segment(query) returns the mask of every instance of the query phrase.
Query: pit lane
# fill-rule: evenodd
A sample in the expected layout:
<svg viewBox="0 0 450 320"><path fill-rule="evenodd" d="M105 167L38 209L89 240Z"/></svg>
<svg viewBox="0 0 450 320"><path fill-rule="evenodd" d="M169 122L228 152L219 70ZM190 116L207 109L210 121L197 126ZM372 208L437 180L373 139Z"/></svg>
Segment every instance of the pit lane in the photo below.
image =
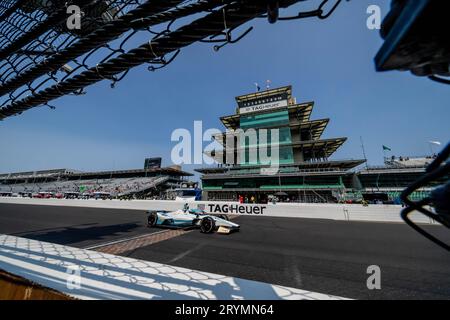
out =
<svg viewBox="0 0 450 320"><path fill-rule="evenodd" d="M450 255L417 234L405 225L393 223L374 223L292 218L256 217L242 217L233 220L241 225L241 231L228 236L216 234L206 235L196 230L147 245L143 244L120 254L125 256L237 277L283 285L357 299L450 299ZM145 228L145 216L142 211L87 208L0 204L0 232L33 239L83 248L147 235L162 230ZM382 290L367 290L367 268L370 264L380 266L382 273ZM431 231L445 239L450 240L449 230L436 226L427 226Z"/></svg>

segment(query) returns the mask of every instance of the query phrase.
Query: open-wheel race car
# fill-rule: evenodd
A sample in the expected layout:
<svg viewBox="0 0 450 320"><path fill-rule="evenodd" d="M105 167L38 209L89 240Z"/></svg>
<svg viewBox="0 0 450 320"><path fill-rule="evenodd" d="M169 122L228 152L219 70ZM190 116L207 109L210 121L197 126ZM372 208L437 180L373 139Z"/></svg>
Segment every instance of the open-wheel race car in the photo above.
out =
<svg viewBox="0 0 450 320"><path fill-rule="evenodd" d="M211 215L200 209L192 209L184 208L186 209L173 211L155 210L151 210L147 211L147 227L161 227L181 229L199 228L202 233L213 233L215 232L223 234L228 234L232 232L239 231L240 227L238 224L231 222L226 215Z"/></svg>

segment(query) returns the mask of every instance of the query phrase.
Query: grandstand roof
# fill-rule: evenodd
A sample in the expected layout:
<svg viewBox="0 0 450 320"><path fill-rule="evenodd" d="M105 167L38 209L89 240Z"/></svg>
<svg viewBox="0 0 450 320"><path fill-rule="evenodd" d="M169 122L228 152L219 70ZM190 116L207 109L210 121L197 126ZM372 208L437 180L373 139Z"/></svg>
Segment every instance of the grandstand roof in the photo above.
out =
<svg viewBox="0 0 450 320"><path fill-rule="evenodd" d="M193 174L183 171L175 167L167 167L163 168L141 169L119 170L97 171L87 172L83 172L75 170L67 169L55 169L36 171L9 173L0 174L0 180L25 179L37 178L66 177L85 177L83 178L92 177L109 176L126 175L130 175L134 174L138 175L153 174L157 174L175 176L193 176Z"/></svg>
<svg viewBox="0 0 450 320"><path fill-rule="evenodd" d="M65 174L76 173L81 171L79 171L71 169L50 169L48 170L28 171L20 172L6 173L0 174L0 179L14 179L34 177L57 176Z"/></svg>
<svg viewBox="0 0 450 320"><path fill-rule="evenodd" d="M358 174L362 175L385 174L401 174L406 173L404 174L417 173L424 173L426 168L424 167L401 167L379 166L372 166L359 171Z"/></svg>
<svg viewBox="0 0 450 320"><path fill-rule="evenodd" d="M73 175L85 177L88 176L118 175L127 174L150 174L157 173L162 175L181 176L193 176L193 174L178 169L173 167L166 167L162 168L140 169L117 170L107 171L82 172Z"/></svg>

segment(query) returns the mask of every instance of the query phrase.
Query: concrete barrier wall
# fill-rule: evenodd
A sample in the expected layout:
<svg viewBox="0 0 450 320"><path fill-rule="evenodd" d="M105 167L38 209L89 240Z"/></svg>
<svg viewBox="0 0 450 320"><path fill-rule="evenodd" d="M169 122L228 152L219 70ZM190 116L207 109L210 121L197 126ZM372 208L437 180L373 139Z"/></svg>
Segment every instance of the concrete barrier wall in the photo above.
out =
<svg viewBox="0 0 450 320"><path fill-rule="evenodd" d="M123 300L146 299L191 300L195 299L214 300L340 300L345 298L294 288L211 273L110 254L6 235L0 235L0 269L12 274L71 297L79 299L114 299ZM37 295L32 298L53 298L46 295ZM28 298L20 294L17 299ZM2 294L3 286L0 291L0 298ZM3 294L9 298L8 292Z"/></svg>
<svg viewBox="0 0 450 320"><path fill-rule="evenodd" d="M402 222L399 213L403 207L396 205L374 205L364 206L357 204L309 204L287 203L267 204L240 204L236 202L213 202L197 201L188 203L191 208L202 208L209 213L242 215L261 216L284 217L310 218L355 221L392 222ZM177 210L183 208L185 202L158 200L90 200L68 199L37 199L0 197L0 203L63 206L137 210ZM418 213L411 215L413 221L429 224L433 222L430 219Z"/></svg>

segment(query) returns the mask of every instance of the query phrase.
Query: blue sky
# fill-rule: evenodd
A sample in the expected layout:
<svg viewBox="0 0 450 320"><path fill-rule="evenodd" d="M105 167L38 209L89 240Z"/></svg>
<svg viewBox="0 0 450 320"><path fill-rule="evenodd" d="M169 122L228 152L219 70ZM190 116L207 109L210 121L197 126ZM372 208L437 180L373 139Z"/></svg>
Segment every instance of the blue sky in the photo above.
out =
<svg viewBox="0 0 450 320"><path fill-rule="evenodd" d="M222 128L219 116L235 113L234 96L254 91L254 83L259 82L263 87L266 80L270 79L273 87L292 84L297 101L316 101L312 118L331 118L323 137L338 137L345 136L349 139L333 158L362 158L360 135L364 141L369 164L382 164L382 144L389 146L395 155L424 155L430 152L428 140L437 140L446 143L449 137L450 95L448 87L403 72L375 73L373 59L382 42L377 30L369 30L366 26L366 8L375 2L381 6L383 15L387 13L390 1L345 1L331 18L325 21L314 19L268 24L265 19L256 20L245 26L253 25L256 29L238 44L227 46L216 54L210 44L197 44L184 49L176 61L165 69L152 73L143 66L132 70L128 76L112 90L107 81L87 88L87 95L61 98L52 103L58 108L53 111L46 107L32 109L21 116L7 119L0 124L0 172L60 168L64 167L85 170L139 168L143 166L144 158L150 156L162 156L165 165L170 165L170 152L175 143L170 141L171 132L177 128L193 129L194 120L202 120L205 128ZM283 12L286 16L308 7L304 3Z"/></svg>

